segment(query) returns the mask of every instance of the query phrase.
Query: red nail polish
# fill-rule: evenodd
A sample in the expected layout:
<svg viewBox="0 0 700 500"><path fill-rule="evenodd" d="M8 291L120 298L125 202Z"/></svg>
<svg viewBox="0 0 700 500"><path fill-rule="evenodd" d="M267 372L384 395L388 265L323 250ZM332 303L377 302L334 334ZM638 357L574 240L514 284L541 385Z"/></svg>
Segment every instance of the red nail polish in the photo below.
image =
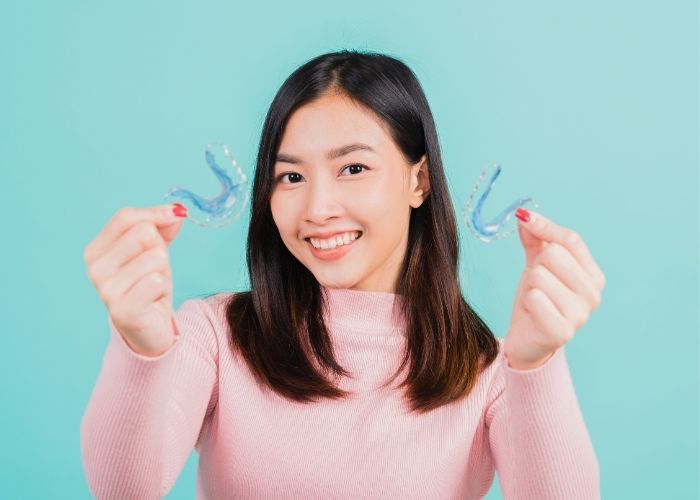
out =
<svg viewBox="0 0 700 500"><path fill-rule="evenodd" d="M174 214L175 215L179 217L186 217L187 215L187 208L181 204L177 203L174 203L173 206L172 210Z"/></svg>
<svg viewBox="0 0 700 500"><path fill-rule="evenodd" d="M522 221L527 223L530 219L530 215L529 211L524 209L518 208L515 212L516 217L517 217Z"/></svg>

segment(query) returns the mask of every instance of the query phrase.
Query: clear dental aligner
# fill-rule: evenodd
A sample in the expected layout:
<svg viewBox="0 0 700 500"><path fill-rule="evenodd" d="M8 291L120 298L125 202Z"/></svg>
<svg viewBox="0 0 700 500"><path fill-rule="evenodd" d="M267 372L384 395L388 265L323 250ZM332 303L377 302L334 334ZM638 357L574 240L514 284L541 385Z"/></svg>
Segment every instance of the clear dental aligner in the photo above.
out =
<svg viewBox="0 0 700 500"><path fill-rule="evenodd" d="M205 227L209 226L221 227L231 223L239 218L249 198L249 190L246 176L236 161L231 155L228 148L225 144L215 142L207 145L205 152L205 159L213 173L219 180L222 187L220 193L212 198L202 197L183 187L179 186L171 188L165 195L165 199L168 203L179 202L188 208L187 218L196 224ZM235 182L217 162L217 157L221 158L222 154L228 158L234 168L234 172L237 178Z"/></svg>
<svg viewBox="0 0 700 500"><path fill-rule="evenodd" d="M517 208L524 206L527 202L532 202L536 210L540 206L530 197L519 198L502 211L489 222L485 222L482 216L482 212L484 203L502 170L500 165L495 165L495 170L485 190L480 196L475 207L473 207L473 199L481 183L487 174L486 169L482 172L471 193L465 207L462 211L463 216L468 228L480 241L489 242L509 236L517 230L517 226L507 232L503 230L504 226L508 223Z"/></svg>

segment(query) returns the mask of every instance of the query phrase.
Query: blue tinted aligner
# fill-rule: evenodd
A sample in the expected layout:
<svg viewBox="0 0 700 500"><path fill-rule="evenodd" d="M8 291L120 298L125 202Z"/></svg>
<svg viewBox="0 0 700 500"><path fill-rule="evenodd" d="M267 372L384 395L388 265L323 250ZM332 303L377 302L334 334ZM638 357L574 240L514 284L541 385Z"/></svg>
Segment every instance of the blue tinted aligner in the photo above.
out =
<svg viewBox="0 0 700 500"><path fill-rule="evenodd" d="M188 208L188 219L201 226L212 226L219 227L231 223L239 217L248 200L249 194L246 175L238 165L236 161L230 154L226 145L215 143L208 145L205 151L205 159L211 170L220 182L221 190L218 195L212 198L205 198L181 186L173 187L165 195L166 200L180 202ZM235 182L224 169L219 165L212 149L219 149L229 159L238 178Z"/></svg>
<svg viewBox="0 0 700 500"><path fill-rule="evenodd" d="M517 227L509 231L502 230L511 218L517 208L524 206L527 202L532 202L536 209L539 205L530 197L519 198L504 209L495 217L489 221L485 221L482 214L484 208L484 204L502 170L501 166L496 164L496 168L485 190L479 197L475 207L472 208L473 198L486 175L486 171L482 172L470 195L469 199L465 208L462 212L468 227L475 236L482 241L487 242L507 237L515 231Z"/></svg>

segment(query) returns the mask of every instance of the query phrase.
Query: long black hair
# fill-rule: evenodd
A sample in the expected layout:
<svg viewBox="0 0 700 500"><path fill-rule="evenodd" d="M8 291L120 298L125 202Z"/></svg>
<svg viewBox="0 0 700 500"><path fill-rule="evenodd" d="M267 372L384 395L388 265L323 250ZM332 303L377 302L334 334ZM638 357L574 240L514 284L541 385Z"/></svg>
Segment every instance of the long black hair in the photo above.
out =
<svg viewBox="0 0 700 500"><path fill-rule="evenodd" d="M233 294L225 305L231 348L238 350L257 379L282 396L301 402L312 402L320 398L346 398L350 393L337 387L326 375L345 376L347 372L335 359L329 334L323 319L325 303L320 284L311 272L288 251L273 220L270 203L274 185L274 163L287 121L296 109L329 93L340 93L371 110L387 124L393 139L410 165L427 155L430 191L424 202L411 210L407 249L395 292L404 298L396 302L405 321L406 347L401 365L390 382L410 363L406 378L399 387L406 387L405 395L411 411L426 412L469 394L480 372L494 361L498 353L498 340L462 296L459 283L457 224L445 178L436 128L426 97L414 73L399 59L381 53L344 50L317 56L296 69L284 82L272 101L263 126L252 192L251 213L247 243L247 261L251 290Z"/></svg>

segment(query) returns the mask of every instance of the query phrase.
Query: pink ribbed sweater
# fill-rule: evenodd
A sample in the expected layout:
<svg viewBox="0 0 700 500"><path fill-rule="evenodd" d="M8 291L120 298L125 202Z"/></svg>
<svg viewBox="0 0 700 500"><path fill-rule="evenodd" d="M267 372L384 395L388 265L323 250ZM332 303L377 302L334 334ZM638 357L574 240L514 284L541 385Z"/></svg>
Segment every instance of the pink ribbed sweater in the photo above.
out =
<svg viewBox="0 0 700 500"><path fill-rule="evenodd" d="M579 406L563 348L539 368L517 371L508 365L501 347L498 359L482 374L470 396L421 416L405 412L400 391L376 388L398 368L404 337L403 321L397 322L390 315L393 302L402 296L388 293L323 288L328 294L330 311L327 317L338 361L356 377L340 380L340 387L357 393L353 399L304 404L293 402L258 384L239 355L234 355L227 344L223 305L230 292L184 302L174 315L177 340L169 350L154 358L133 352L108 318L110 337L97 381L81 422L81 454L90 491L98 499L155 499L167 495L194 448L200 455L195 494L198 499L252 498L347 499L473 499L487 494L496 470L505 499L599 499L599 467Z"/></svg>

